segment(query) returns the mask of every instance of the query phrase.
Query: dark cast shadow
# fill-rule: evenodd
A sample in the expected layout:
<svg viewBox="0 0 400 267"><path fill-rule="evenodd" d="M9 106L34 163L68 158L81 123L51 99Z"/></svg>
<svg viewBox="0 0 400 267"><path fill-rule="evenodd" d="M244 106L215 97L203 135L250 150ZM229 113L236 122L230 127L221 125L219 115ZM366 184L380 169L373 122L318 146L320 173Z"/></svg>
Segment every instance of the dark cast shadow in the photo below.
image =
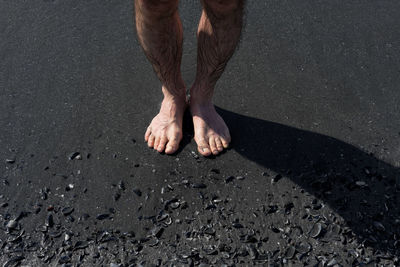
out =
<svg viewBox="0 0 400 267"><path fill-rule="evenodd" d="M400 235L400 212L399 197L400 191L399 174L399 169L378 159L371 154L367 153L352 145L328 136L242 115L219 108L217 109L229 126L232 136L232 148L246 158L275 172L289 178L303 189L329 205L334 211L344 218L353 233L346 233L350 237L357 238L359 242L384 253L388 252L395 255L400 255L400 244L398 240Z"/></svg>

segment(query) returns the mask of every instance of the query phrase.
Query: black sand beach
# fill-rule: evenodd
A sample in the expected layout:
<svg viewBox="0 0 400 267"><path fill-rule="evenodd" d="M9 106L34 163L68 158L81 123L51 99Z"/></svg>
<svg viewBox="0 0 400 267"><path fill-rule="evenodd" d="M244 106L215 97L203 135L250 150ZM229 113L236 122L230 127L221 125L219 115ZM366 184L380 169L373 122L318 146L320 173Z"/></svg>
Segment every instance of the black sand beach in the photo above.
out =
<svg viewBox="0 0 400 267"><path fill-rule="evenodd" d="M205 158L197 154L189 113L184 119L184 136L180 150L173 156L161 154L148 148L143 139L145 129L158 110L162 96L159 83L144 55L135 36L131 1L0 1L0 160L0 266L361 266L400 266L400 15L400 1L247 1L246 22L239 47L217 85L214 102L230 129L232 140L231 148L217 157ZM182 72L188 88L193 81L196 68L196 29L200 11L200 1L181 1L181 15L185 33Z"/></svg>

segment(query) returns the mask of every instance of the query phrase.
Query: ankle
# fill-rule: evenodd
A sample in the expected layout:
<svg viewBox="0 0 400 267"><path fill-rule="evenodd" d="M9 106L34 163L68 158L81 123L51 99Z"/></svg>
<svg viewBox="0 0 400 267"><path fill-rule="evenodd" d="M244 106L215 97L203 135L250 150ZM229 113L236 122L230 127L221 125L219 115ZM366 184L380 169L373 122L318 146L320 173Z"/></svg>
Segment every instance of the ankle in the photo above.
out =
<svg viewBox="0 0 400 267"><path fill-rule="evenodd" d="M176 105L181 105L186 104L186 96L184 95L164 95L163 101L161 102L166 103L170 103Z"/></svg>
<svg viewBox="0 0 400 267"><path fill-rule="evenodd" d="M196 80L193 86L191 87L190 92L190 97L189 101L191 106L193 105L202 106L213 106L212 101L213 94L214 90L214 85L207 83L201 83Z"/></svg>
<svg viewBox="0 0 400 267"><path fill-rule="evenodd" d="M163 86L162 90L164 97L163 102L168 102L178 104L185 104L186 102L186 89L183 87L172 92L170 91L172 90L166 90L164 86Z"/></svg>
<svg viewBox="0 0 400 267"><path fill-rule="evenodd" d="M192 114L193 115L200 115L204 113L205 112L215 111L215 108L212 102L213 101L198 101L190 99L190 111Z"/></svg>
<svg viewBox="0 0 400 267"><path fill-rule="evenodd" d="M190 94L190 96L189 100L190 106L199 106L204 107L213 106L212 99L212 97L208 97L204 95L202 95Z"/></svg>
<svg viewBox="0 0 400 267"><path fill-rule="evenodd" d="M212 94L207 92L204 90L194 90L190 92L189 98L189 102L191 106L213 106L212 99Z"/></svg>
<svg viewBox="0 0 400 267"><path fill-rule="evenodd" d="M161 112L167 114L168 114L173 117L176 116L180 116L180 114L183 114L185 109L186 109L186 100L184 97L178 96L180 97L169 95L171 96L164 96L164 98L161 104L160 111Z"/></svg>

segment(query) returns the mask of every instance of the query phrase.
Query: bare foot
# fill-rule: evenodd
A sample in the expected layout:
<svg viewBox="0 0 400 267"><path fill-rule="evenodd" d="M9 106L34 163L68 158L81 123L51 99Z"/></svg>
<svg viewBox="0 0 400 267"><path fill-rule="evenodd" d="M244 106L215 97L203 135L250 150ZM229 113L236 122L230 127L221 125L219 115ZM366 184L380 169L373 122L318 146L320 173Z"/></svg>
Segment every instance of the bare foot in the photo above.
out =
<svg viewBox="0 0 400 267"><path fill-rule="evenodd" d="M178 98L170 96L165 96L161 105L159 114L155 116L150 124L147 129L145 136L145 140L148 144L148 146L153 148L159 152L165 151L166 154L172 154L177 151L180 142L182 138L182 123L184 112L186 108L186 99L183 97Z"/></svg>
<svg viewBox="0 0 400 267"><path fill-rule="evenodd" d="M213 104L209 100L209 102L200 104L196 104L196 102L191 100L190 107L191 112L193 119L194 128L195 136L194 138L198 146L198 152L204 156L216 155L223 151L224 148L227 148L231 139L230 135L229 130L225 123L221 117L216 111Z"/></svg>

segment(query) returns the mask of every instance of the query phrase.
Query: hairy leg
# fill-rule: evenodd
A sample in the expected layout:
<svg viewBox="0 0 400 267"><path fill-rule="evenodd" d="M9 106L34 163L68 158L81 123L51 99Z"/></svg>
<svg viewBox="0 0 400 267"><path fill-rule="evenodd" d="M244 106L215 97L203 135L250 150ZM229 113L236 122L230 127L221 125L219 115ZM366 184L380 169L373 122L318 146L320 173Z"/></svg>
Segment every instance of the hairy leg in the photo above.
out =
<svg viewBox="0 0 400 267"><path fill-rule="evenodd" d="M212 102L212 98L216 82L221 76L228 61L233 54L239 40L242 27L244 0L202 0L203 9L197 33L198 43L197 68L196 78L190 92L190 109L192 114L195 131L195 140L198 146L198 150L202 155L207 156L212 154L216 155L229 145L231 139L228 128L223 120L217 113Z"/></svg>
<svg viewBox="0 0 400 267"><path fill-rule="evenodd" d="M135 14L136 26L138 38L146 56L152 65L154 70L162 84L162 91L164 96L159 113L154 117L145 134L145 140L149 146L160 152L164 151L168 154L172 154L178 149L179 143L182 138L182 123L184 111L186 107L186 92L184 83L181 76L180 67L182 55L182 47L183 35L182 26L178 12L178 0L135 0Z"/></svg>

